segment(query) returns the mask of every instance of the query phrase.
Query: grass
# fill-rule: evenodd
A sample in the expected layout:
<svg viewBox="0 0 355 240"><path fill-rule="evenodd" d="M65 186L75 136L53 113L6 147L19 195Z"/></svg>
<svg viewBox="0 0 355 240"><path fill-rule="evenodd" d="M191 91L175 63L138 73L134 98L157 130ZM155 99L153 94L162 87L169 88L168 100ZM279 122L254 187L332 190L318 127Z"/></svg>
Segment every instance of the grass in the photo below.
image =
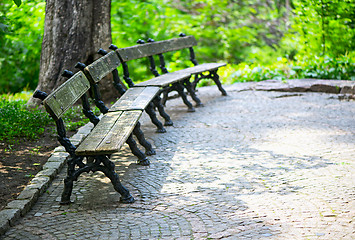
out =
<svg viewBox="0 0 355 240"><path fill-rule="evenodd" d="M16 138L23 138L31 140L37 139L40 135L44 133L45 126L48 126L50 123L50 119L48 115L37 109L28 110L25 105L26 104L26 100L16 100L12 101L2 97L0 99L0 141L10 141Z"/></svg>
<svg viewBox="0 0 355 240"><path fill-rule="evenodd" d="M45 111L37 108L33 109L27 108L26 104L33 92L20 92L22 93L0 95L0 142L14 142L18 139L34 140L39 138L44 132L47 127L51 127L55 133L55 126L54 122ZM67 111L63 117L67 130L74 131L79 127L84 125L89 121L81 112L81 106L75 106ZM99 111L96 107L94 111L97 115Z"/></svg>

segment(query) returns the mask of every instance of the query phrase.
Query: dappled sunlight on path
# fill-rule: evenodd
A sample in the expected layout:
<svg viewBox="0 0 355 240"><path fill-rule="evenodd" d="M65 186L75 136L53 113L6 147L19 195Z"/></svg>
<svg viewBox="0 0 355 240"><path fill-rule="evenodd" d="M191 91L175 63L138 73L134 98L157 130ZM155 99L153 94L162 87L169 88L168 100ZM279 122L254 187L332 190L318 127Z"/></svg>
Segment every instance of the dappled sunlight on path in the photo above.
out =
<svg viewBox="0 0 355 240"><path fill-rule="evenodd" d="M58 203L63 184L57 179L30 213L8 232L5 239L18 238L29 235L35 239L45 238L74 239L80 238L115 239L312 239L354 239L354 185L355 113L354 102L341 102L327 94L309 93L284 98L285 93L244 91L245 92L229 91L228 97L221 97L215 88L198 89L205 106L194 113L187 113L179 98L169 101L167 108L174 122L174 127L167 128L168 132L164 134L154 134L155 129L144 115L142 128L155 147L158 155L150 157L151 167L135 165L135 159L127 148L112 157L122 181L137 201L132 204L119 204L119 196L105 177L99 173L83 175L74 186L73 195L74 204L60 207Z"/></svg>

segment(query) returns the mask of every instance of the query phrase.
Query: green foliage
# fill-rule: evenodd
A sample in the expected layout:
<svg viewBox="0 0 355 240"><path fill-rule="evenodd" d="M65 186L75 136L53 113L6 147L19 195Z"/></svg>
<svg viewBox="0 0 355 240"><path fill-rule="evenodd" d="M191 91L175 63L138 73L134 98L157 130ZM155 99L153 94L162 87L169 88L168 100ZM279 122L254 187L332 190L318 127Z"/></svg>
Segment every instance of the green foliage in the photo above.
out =
<svg viewBox="0 0 355 240"><path fill-rule="evenodd" d="M292 68L291 63L285 58L278 58L278 61L270 65L266 66L262 66L257 63L248 64L246 63L242 63L234 67L238 70L231 74L232 82L260 81L269 79L282 80L289 78L296 78L296 72Z"/></svg>
<svg viewBox="0 0 355 240"><path fill-rule="evenodd" d="M298 48L300 55L313 56L311 55L333 56L337 56L345 54L350 51L354 51L355 47L355 5L353 0L300 0L294 1L295 5L293 21L291 32L297 36Z"/></svg>
<svg viewBox="0 0 355 240"><path fill-rule="evenodd" d="M31 91L23 91L18 93L12 94L4 94L0 95L0 98L7 99L9 101L15 101L19 100L28 101L32 95L34 93Z"/></svg>
<svg viewBox="0 0 355 240"><path fill-rule="evenodd" d="M331 57L327 56L321 57L305 58L304 60L297 62L300 64L292 68L296 71L300 74L299 78L307 78L330 79L347 80L351 80L355 81L355 51L353 54L349 54L337 57Z"/></svg>
<svg viewBox="0 0 355 240"><path fill-rule="evenodd" d="M142 1L138 0L122 1L113 0L112 3L111 19L112 31L112 42L120 48L135 45L137 40L140 39L147 40L148 38L152 38L156 40L162 40L170 37L168 28L169 24L166 20L166 7L162 7L162 4L158 1ZM148 63L147 59L140 59L128 63L131 77L135 82L146 80L152 75L147 67ZM176 37L178 33L174 36Z"/></svg>
<svg viewBox="0 0 355 240"><path fill-rule="evenodd" d="M252 61L256 54L250 55L256 51L262 52L264 48L274 49L280 41L286 24L280 24L284 8L275 4L268 5L262 4L258 1L238 1L238 2L214 0L201 2L196 0L188 1L159 1L155 0L141 1L136 0L126 1L112 0L112 27L113 43L121 47L132 46L139 38L143 39L152 38L156 40L162 40L177 37L180 32L195 36L199 43L196 49L198 60L202 62L225 60L230 63L239 63L245 61ZM147 67L142 68L142 63L147 66L146 60L129 63L130 70L133 80L144 80L151 75ZM172 70L191 65L188 61L176 63L177 55L171 54L166 57L168 69ZM265 28L265 23L270 24L270 28ZM255 60L264 59L261 55ZM184 56L187 61L189 56Z"/></svg>
<svg viewBox="0 0 355 240"><path fill-rule="evenodd" d="M225 83L230 83L238 79L242 81L274 78L305 77L354 79L353 69L355 42L355 7L354 0L303 0L273 1L251 0L240 1L222 0L173 0L132 0L126 1L112 0L111 22L113 43L120 47L133 46L138 39L152 38L157 41L177 37L180 32L196 36L199 45L195 48L198 62L224 61L229 63L229 67L224 70L228 75L221 71ZM38 81L39 67L45 8L45 0L1 0L0 8L0 93L19 92L25 89L34 89ZM152 75L147 67L148 63L146 59L129 62L131 76L134 81L148 80ZM166 54L167 68L171 71L192 65L188 60L188 52ZM288 59L281 63L278 59Z"/></svg>
<svg viewBox="0 0 355 240"><path fill-rule="evenodd" d="M13 0L14 2L17 6L18 7L21 5L22 1L23 0Z"/></svg>
<svg viewBox="0 0 355 240"><path fill-rule="evenodd" d="M238 69L228 77L232 79L231 82L259 81L272 79L277 80L309 78L325 79L351 80L355 81L355 54L352 55L348 54L336 58L328 57L330 56L306 58L296 61L292 61L285 58L280 58L271 65L262 65L255 63L252 64L242 63L232 68Z"/></svg>
<svg viewBox="0 0 355 240"><path fill-rule="evenodd" d="M126 2L112 0L112 18L113 40L121 47L132 46L138 38L146 39L150 37L159 40L175 37L181 32L193 35L198 39L199 44L196 48L197 57L200 62L218 61L223 60L235 67L235 71L228 71L233 75L224 82L245 81L258 81L268 79L280 79L300 77L308 77L346 79L353 79L353 68L354 34L355 4L351 4L352 0L340 1L321 0L265 1L252 0L246 1L224 1L216 0L202 1L192 0L164 1L150 0L142 2L137 0ZM183 57L179 52L166 56L168 69L172 71L191 65L188 61L181 59L189 59L186 53ZM135 62L130 68L134 70L133 80L144 80L150 75L147 68L142 68L142 63L147 64L147 62Z"/></svg>
<svg viewBox="0 0 355 240"><path fill-rule="evenodd" d="M17 92L22 91L24 88L29 89L33 89L37 86L39 70L41 46L43 31L45 4L44 0L23 1L20 7L15 6L12 0L3 0L0 4L0 77L0 93Z"/></svg>
<svg viewBox="0 0 355 240"><path fill-rule="evenodd" d="M24 100L20 100L10 101L3 96L0 96L0 141L10 141L14 139L19 137L29 139L31 140L36 139L43 133L46 126L50 123L50 119L47 114L37 109L27 109L25 105L26 101Z"/></svg>
<svg viewBox="0 0 355 240"><path fill-rule="evenodd" d="M55 128L53 120L49 116L47 112L36 108L34 109L27 108L26 103L33 94L29 92L23 92L15 94L0 95L0 141L12 141L17 138L22 138L30 140L34 140L39 138L41 134L43 134L45 129L49 127L53 129L53 133L55 132ZM75 131L80 127L89 122L82 112L82 106L77 105L67 111L62 118L68 131ZM94 114L99 115L100 113L99 109L96 106L93 110Z"/></svg>
<svg viewBox="0 0 355 240"><path fill-rule="evenodd" d="M69 131L74 131L78 129L79 127L83 126L89 122L89 119L85 117L85 116L82 112L82 106L76 105L78 106L74 106L67 111L62 118L65 124L66 129ZM98 116L100 113L99 109L96 106L93 110L94 114Z"/></svg>
<svg viewBox="0 0 355 240"><path fill-rule="evenodd" d="M141 1L136 0L126 1L122 1L112 0L112 24L113 42L118 44L121 47L130 46L134 44L138 38L146 39L149 37L156 40L160 40L177 37L180 32L193 35L199 40L199 59L202 61L214 61L224 59L233 63L238 63L246 59L250 52L250 47L255 46L260 47L277 45L281 38L286 25L280 23L283 12L278 9L276 4L267 5L262 4L258 1L238 1L237 3L230 1L211 0L202 2L194 0L190 1L159 1L155 0ZM210 46L215 46L212 52ZM271 27L265 28L266 23Z"/></svg>

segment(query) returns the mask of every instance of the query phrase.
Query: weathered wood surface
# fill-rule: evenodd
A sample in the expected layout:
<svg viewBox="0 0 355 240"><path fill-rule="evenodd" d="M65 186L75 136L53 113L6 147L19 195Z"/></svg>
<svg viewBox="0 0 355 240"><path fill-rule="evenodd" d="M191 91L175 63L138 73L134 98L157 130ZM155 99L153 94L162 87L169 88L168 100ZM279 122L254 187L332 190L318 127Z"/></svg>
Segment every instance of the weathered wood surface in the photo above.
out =
<svg viewBox="0 0 355 240"><path fill-rule="evenodd" d="M187 74L196 74L201 73L207 71L212 71L224 66L226 66L226 63L206 63L202 64L191 67L177 71L176 72L176 73Z"/></svg>
<svg viewBox="0 0 355 240"><path fill-rule="evenodd" d="M116 111L133 110L144 110L147 106L157 94L161 88L157 87L153 87L149 86L150 87L146 87L132 88L128 89L126 93L120 97L118 101L112 106L111 107L109 111L112 112Z"/></svg>
<svg viewBox="0 0 355 240"><path fill-rule="evenodd" d="M197 45L196 39L192 36L185 36L187 37L176 38L168 40L160 41L138 45L130 47L118 49L116 51L122 60L122 61L126 62L127 61L141 58L171 51L174 51L190 47Z"/></svg>
<svg viewBox="0 0 355 240"><path fill-rule="evenodd" d="M143 111L141 110L135 110L133 111L123 111L109 112L103 116L99 123L95 127L92 131L84 140L79 146L76 150L76 155L108 155L117 152L126 141L129 136L133 130L139 119Z"/></svg>
<svg viewBox="0 0 355 240"><path fill-rule="evenodd" d="M58 119L84 94L85 94L90 87L90 83L86 77L82 72L78 72L72 77L50 94L43 102L46 109L54 119Z"/></svg>
<svg viewBox="0 0 355 240"><path fill-rule="evenodd" d="M118 67L120 63L120 59L119 58L115 52L111 52L97 60L93 63L89 65L85 68L85 72L90 76L89 79L90 80L94 83L98 82L104 77Z"/></svg>
<svg viewBox="0 0 355 240"><path fill-rule="evenodd" d="M145 86L153 86L164 87L183 80L190 77L191 75L192 74L181 72L171 72L173 73L168 73L151 79L143 82L141 82L135 85L136 86L140 87Z"/></svg>

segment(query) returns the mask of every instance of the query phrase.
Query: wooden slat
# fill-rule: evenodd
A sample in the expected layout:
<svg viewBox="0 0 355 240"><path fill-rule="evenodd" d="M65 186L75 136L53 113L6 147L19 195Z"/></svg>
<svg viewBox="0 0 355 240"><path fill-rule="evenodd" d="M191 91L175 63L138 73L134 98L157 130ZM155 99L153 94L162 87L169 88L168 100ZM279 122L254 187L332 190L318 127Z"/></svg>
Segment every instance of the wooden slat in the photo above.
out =
<svg viewBox="0 0 355 240"><path fill-rule="evenodd" d="M134 110L144 110L149 103L156 95L159 91L160 87L142 87L140 88L132 88L128 89L126 93L122 96L120 98L110 109L109 111L113 111Z"/></svg>
<svg viewBox="0 0 355 240"><path fill-rule="evenodd" d="M215 70L221 67L226 65L226 63L205 63L203 64L197 65L193 67L191 67L177 71L176 72L176 73L189 74L193 74L202 73L202 72Z"/></svg>
<svg viewBox="0 0 355 240"><path fill-rule="evenodd" d="M59 87L46 98L43 102L46 109L54 119L58 119L90 88L90 84L88 80L82 72L78 72Z"/></svg>
<svg viewBox="0 0 355 240"><path fill-rule="evenodd" d="M139 119L142 113L142 110L136 110L134 111L124 111L110 112L104 115L100 121L91 132L79 146L76 150L76 155L108 155L118 151L126 141L129 136L133 130Z"/></svg>
<svg viewBox="0 0 355 240"><path fill-rule="evenodd" d="M122 61L126 62L127 61L141 58L154 55L171 51L174 51L190 47L197 45L196 39L192 36L185 36L187 37L176 38L168 40L153 42L140 45L136 45L131 47L123 48L116 50L120 57Z"/></svg>
<svg viewBox="0 0 355 240"><path fill-rule="evenodd" d="M122 114L122 112L116 112L114 113L108 113L102 117L100 121L91 132L78 147L76 150L76 154L81 155L86 155L84 154L90 155L93 153L103 140L112 128L115 123L117 120Z"/></svg>
<svg viewBox="0 0 355 240"><path fill-rule="evenodd" d="M89 78L93 83L97 83L98 82L104 77L115 69L119 66L120 62L119 58L115 52L111 52L97 60L93 63L89 65L85 68L85 72L90 76Z"/></svg>
<svg viewBox="0 0 355 240"><path fill-rule="evenodd" d="M188 73L178 72L171 72L173 73L168 73L154 78L147 81L141 82L135 85L135 86L139 87L146 86L154 86L163 87L167 86L176 82L182 81L182 80L190 77L192 75Z"/></svg>
<svg viewBox="0 0 355 240"><path fill-rule="evenodd" d="M104 153L111 152L109 153L117 152L125 142L133 130L139 119L142 114L143 111L139 110L134 110L136 111L124 111L120 118L116 122L112 129L95 151L98 152Z"/></svg>

